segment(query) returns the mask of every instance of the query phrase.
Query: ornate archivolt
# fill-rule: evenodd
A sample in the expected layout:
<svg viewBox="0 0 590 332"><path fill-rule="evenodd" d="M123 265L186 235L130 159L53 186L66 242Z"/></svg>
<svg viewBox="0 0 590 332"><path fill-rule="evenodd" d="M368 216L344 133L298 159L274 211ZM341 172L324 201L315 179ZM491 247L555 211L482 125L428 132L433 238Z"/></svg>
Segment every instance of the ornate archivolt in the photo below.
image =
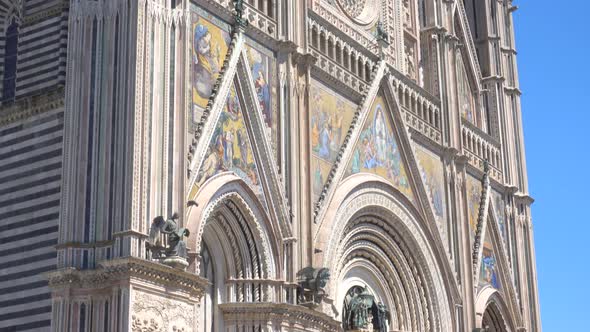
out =
<svg viewBox="0 0 590 332"><path fill-rule="evenodd" d="M243 233L238 230L242 227L247 227L253 231L254 238L240 242L244 245L249 246L254 245L258 246L260 257L255 259L260 259L264 268L258 277L275 278L281 269L278 261L275 261L275 257L280 257L280 232L275 228L266 215L263 208L253 192L242 180L232 173L226 172L217 175L208 180L196 197L189 198L198 202L198 207L191 207L187 212L187 222L186 227L195 235L190 238L194 252L199 253L202 247L203 234L208 223L216 219L217 223L225 231L229 231L229 227L234 227L234 232L229 233L238 235ZM253 251L251 247L245 248L232 247L230 251L234 253L237 261L244 259L244 254L251 257L249 253ZM236 241L230 241L232 246L240 244ZM195 273L199 273L198 265ZM247 277L243 273L241 277Z"/></svg>
<svg viewBox="0 0 590 332"><path fill-rule="evenodd" d="M481 290L476 299L475 306L476 321L475 324L476 328L494 328L490 331L505 332L517 331L515 323L511 318L510 311L500 292L492 287L488 286Z"/></svg>
<svg viewBox="0 0 590 332"><path fill-rule="evenodd" d="M329 267L335 277L328 284L327 290L332 298L340 298L342 291L339 284L353 267L363 261L365 271L372 271L375 280L387 280L381 287L391 293L383 297L389 302L393 322L398 329L417 330L451 331L453 327L453 316L450 311L459 300L458 290L453 277L449 273L448 261L445 254L432 245L432 238L425 226L424 221L403 195L377 177L365 174L351 177L339 187L339 196L329 207L326 217L316 230L314 240L315 249L319 252L315 258L317 265Z"/></svg>

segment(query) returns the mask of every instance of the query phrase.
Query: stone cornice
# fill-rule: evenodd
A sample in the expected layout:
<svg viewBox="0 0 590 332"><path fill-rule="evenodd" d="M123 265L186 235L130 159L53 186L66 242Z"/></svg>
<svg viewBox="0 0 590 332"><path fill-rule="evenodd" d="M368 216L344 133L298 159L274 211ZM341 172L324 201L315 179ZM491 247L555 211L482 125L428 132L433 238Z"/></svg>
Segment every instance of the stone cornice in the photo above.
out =
<svg viewBox="0 0 590 332"><path fill-rule="evenodd" d="M21 98L10 104L0 106L0 126L5 126L14 122L28 118L32 116L50 111L64 106L64 88L60 86L57 88L46 92L42 94Z"/></svg>
<svg viewBox="0 0 590 332"><path fill-rule="evenodd" d="M533 198L527 194L518 192L514 194L514 197L518 199L523 201L526 204L531 205L535 202L534 198Z"/></svg>
<svg viewBox="0 0 590 332"><path fill-rule="evenodd" d="M229 322L233 321L240 322L256 320L257 321L269 321L280 322L290 326L297 325L315 328L324 331L341 331L341 323L335 320L326 314L301 306L289 304L269 303L229 303L218 305L223 313L225 320Z"/></svg>
<svg viewBox="0 0 590 332"><path fill-rule="evenodd" d="M115 282L136 279L149 283L161 286L176 288L200 298L209 282L197 275L169 267L165 265L133 257L127 257L107 261L103 261L98 264L98 268L94 270L80 270L73 268L67 268L49 272L44 274L49 283L50 288L57 290L65 288L98 289L106 287Z"/></svg>
<svg viewBox="0 0 590 332"><path fill-rule="evenodd" d="M505 92L508 94L514 94L518 96L520 96L522 95L522 91L517 87L504 87Z"/></svg>

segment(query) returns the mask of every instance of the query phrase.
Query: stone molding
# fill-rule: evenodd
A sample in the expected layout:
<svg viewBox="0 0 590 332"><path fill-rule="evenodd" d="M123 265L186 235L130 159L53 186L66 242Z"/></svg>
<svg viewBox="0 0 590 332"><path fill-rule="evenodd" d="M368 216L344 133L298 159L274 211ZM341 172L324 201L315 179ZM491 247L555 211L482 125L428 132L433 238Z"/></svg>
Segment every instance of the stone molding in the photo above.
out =
<svg viewBox="0 0 590 332"><path fill-rule="evenodd" d="M80 270L73 268L66 268L46 273L45 275L49 283L50 288L54 290L69 288L92 289L99 289L109 287L113 282L136 279L152 284L180 289L194 297L199 298L203 295L208 283L206 280L197 275L172 268L162 264L133 257L123 258L100 262L97 269L93 270Z"/></svg>
<svg viewBox="0 0 590 332"><path fill-rule="evenodd" d="M326 314L301 306L288 304L266 303L227 303L219 306L223 314L226 324L251 322L255 321L265 323L270 322L287 326L305 326L305 331L325 331L327 332L342 331L341 323L335 320Z"/></svg>

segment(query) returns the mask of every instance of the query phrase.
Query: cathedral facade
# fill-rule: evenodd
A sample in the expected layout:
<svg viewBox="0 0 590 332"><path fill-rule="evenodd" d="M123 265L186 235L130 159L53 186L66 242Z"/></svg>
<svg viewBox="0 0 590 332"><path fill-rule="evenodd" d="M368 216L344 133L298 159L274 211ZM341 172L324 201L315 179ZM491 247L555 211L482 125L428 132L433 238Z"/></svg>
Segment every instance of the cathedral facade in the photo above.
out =
<svg viewBox="0 0 590 332"><path fill-rule="evenodd" d="M529 197L512 13L518 8L509 0L0 0L0 331L190 331L199 332L442 331L541 332L531 210L533 199Z"/></svg>

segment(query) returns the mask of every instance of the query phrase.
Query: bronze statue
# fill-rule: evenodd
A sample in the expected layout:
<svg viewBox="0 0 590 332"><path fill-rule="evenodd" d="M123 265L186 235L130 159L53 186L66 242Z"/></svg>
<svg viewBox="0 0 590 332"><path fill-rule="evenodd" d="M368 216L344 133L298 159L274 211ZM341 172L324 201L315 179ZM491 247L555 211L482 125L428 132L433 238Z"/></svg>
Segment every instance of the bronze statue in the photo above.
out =
<svg viewBox="0 0 590 332"><path fill-rule="evenodd" d="M373 331L387 332L387 323L389 319L389 312L386 306L382 302L377 303L366 287L355 286L349 290L345 298L342 323L344 331L352 331L369 329L371 326Z"/></svg>
<svg viewBox="0 0 590 332"><path fill-rule="evenodd" d="M186 248L186 244L183 240L184 236L189 236L190 234L189 230L185 228L179 228L176 220L178 220L178 214L174 213L171 217L166 220L161 216L154 218L151 227L148 242L146 245L147 249L152 252L152 258L157 259L161 259L164 253L166 258L175 257L188 258L188 253ZM161 243L160 234L165 234L167 237L167 246L164 248Z"/></svg>
<svg viewBox="0 0 590 332"><path fill-rule="evenodd" d="M329 269L325 268L316 269L312 267L308 267L301 270L297 273L297 280L299 285L297 289L298 297L298 303L304 305L318 305L322 300L326 294L324 289L330 277Z"/></svg>

